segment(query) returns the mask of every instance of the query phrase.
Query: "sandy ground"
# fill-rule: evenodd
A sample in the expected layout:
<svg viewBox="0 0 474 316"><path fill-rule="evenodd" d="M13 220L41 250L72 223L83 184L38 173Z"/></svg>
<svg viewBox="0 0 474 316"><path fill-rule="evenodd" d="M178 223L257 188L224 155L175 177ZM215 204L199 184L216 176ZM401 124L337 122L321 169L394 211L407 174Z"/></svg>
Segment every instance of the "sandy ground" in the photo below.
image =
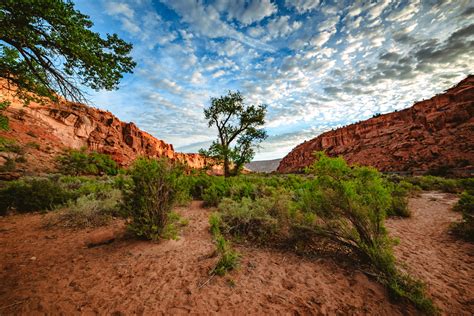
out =
<svg viewBox="0 0 474 316"><path fill-rule="evenodd" d="M178 211L189 220L189 225L183 231L179 240L154 243L121 238L110 244L92 248L84 247L87 242L100 236L123 230L123 224L118 221L106 228L92 230L72 231L63 229L45 230L41 225L42 215L22 215L0 218L0 314L104 314L125 315L188 314L321 314L383 315L416 314L415 308L390 302L385 289L362 273L341 265L329 259L305 259L292 254L263 249L238 247L243 256L240 268L226 276L209 279L208 272L218 259L213 256L214 249L208 229L209 210L203 209L198 202L193 202L190 207ZM416 214L413 219L390 221L389 225L394 234L408 235L397 248L397 254L411 265L414 272L420 272L422 278L430 278L430 285L443 287L430 289L438 304L455 315L472 312L472 287L467 281L473 277L472 254L470 246L436 234L453 219L460 216L447 210L453 201L452 197L439 196L436 202L426 195L411 202ZM437 212L432 221L441 221L429 228L413 226L424 223L419 212ZM429 261L423 249L429 245L429 251L447 249L444 254L437 254ZM421 210L423 203L430 203L430 209ZM431 204L438 205L439 209L433 211Z"/></svg>
<svg viewBox="0 0 474 316"><path fill-rule="evenodd" d="M391 219L386 223L391 234L400 239L400 244L395 247L395 253L398 259L406 264L406 269L413 275L418 277L426 283L428 292L443 314L458 315L474 315L474 244L461 241L449 233L450 224L459 220L461 215L450 210L457 200L456 195L433 192L428 192L410 200L409 208L414 213L410 219Z"/></svg>

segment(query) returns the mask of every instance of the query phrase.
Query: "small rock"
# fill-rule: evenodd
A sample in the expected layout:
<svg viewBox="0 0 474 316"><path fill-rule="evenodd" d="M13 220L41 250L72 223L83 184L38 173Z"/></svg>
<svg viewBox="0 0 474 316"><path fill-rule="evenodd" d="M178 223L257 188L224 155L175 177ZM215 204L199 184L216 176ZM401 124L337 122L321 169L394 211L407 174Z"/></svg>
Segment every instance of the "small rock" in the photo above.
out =
<svg viewBox="0 0 474 316"><path fill-rule="evenodd" d="M34 256L29 259L32 261L36 261L37 258Z"/></svg>

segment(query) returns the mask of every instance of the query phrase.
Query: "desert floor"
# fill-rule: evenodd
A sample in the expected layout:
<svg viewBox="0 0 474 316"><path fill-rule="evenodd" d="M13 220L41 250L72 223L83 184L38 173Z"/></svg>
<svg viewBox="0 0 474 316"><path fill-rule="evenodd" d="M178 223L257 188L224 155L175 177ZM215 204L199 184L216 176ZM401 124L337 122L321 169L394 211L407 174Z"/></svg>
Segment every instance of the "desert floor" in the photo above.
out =
<svg viewBox="0 0 474 316"><path fill-rule="evenodd" d="M154 243L120 237L124 229L123 222L117 220L107 227L86 230L46 229L42 227L44 214L17 215L0 218L0 314L146 314L278 314L366 314L381 315L418 314L412 306L391 301L386 290L369 276L336 258L305 258L289 252L242 246L235 247L243 256L240 268L224 277L209 277L208 273L218 259L213 255L215 247L208 231L209 210L201 207L201 202L193 202L188 208L179 208L178 212L189 220L189 225L184 228L178 241L170 240ZM390 219L387 223L388 231L401 241L395 249L397 258L405 264L408 271L426 282L430 295L443 314L470 315L474 313L474 245L458 240L447 232L450 224L461 216L450 209L457 199L454 195L432 192L427 192L409 201L413 216L408 219ZM86 243L116 235L117 239L112 243L91 248L86 247Z"/></svg>

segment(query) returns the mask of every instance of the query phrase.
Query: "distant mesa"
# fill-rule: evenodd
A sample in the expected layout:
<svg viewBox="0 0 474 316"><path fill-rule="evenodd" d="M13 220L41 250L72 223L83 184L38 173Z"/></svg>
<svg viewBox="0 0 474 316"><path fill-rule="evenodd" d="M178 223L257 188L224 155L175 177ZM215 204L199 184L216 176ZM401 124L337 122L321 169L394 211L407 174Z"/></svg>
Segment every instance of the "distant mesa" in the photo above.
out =
<svg viewBox="0 0 474 316"><path fill-rule="evenodd" d="M267 160L255 161L245 164L245 168L253 172L270 173L276 171L282 159L280 157L279 159Z"/></svg>
<svg viewBox="0 0 474 316"><path fill-rule="evenodd" d="M411 107L404 110L382 115L348 126L324 133L295 147L289 154L282 159L277 169L280 173L289 173L300 172L314 161L313 151L324 151L330 156L343 156L349 163L372 166L384 172L415 174L439 174L465 176L472 176L474 167L474 76L470 75L457 85L449 89L445 93L437 95L428 100L417 102Z"/></svg>

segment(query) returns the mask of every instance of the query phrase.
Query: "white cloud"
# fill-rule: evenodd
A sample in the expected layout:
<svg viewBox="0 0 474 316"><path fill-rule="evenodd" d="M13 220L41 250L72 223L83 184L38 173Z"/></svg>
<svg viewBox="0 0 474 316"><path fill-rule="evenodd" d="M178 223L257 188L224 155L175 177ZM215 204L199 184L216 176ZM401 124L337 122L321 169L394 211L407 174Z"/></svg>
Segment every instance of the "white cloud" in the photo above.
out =
<svg viewBox="0 0 474 316"><path fill-rule="evenodd" d="M294 8L297 12L302 13L313 10L314 9L318 6L320 1L318 0L285 0L285 5L289 8Z"/></svg>
<svg viewBox="0 0 474 316"><path fill-rule="evenodd" d="M406 21L414 17L418 12L420 8L420 1L418 0L413 0L408 2L408 4L401 9L397 11L392 11L386 18L387 21L395 22L393 21L401 22Z"/></svg>
<svg viewBox="0 0 474 316"><path fill-rule="evenodd" d="M264 37L267 41L279 37L284 37L289 35L300 28L303 24L299 21L290 22L290 16L280 16L274 18L269 21L266 27L267 31L266 34L268 34Z"/></svg>
<svg viewBox="0 0 474 316"><path fill-rule="evenodd" d="M277 12L277 6L269 0L215 0L214 7L221 13L226 14L229 20L236 19L244 25L248 25L260 21L266 17L270 16Z"/></svg>
<svg viewBox="0 0 474 316"><path fill-rule="evenodd" d="M107 2L106 3L106 12L110 15L122 15L128 18L128 19L132 19L133 18L135 13L134 11L128 4L111 1Z"/></svg>

